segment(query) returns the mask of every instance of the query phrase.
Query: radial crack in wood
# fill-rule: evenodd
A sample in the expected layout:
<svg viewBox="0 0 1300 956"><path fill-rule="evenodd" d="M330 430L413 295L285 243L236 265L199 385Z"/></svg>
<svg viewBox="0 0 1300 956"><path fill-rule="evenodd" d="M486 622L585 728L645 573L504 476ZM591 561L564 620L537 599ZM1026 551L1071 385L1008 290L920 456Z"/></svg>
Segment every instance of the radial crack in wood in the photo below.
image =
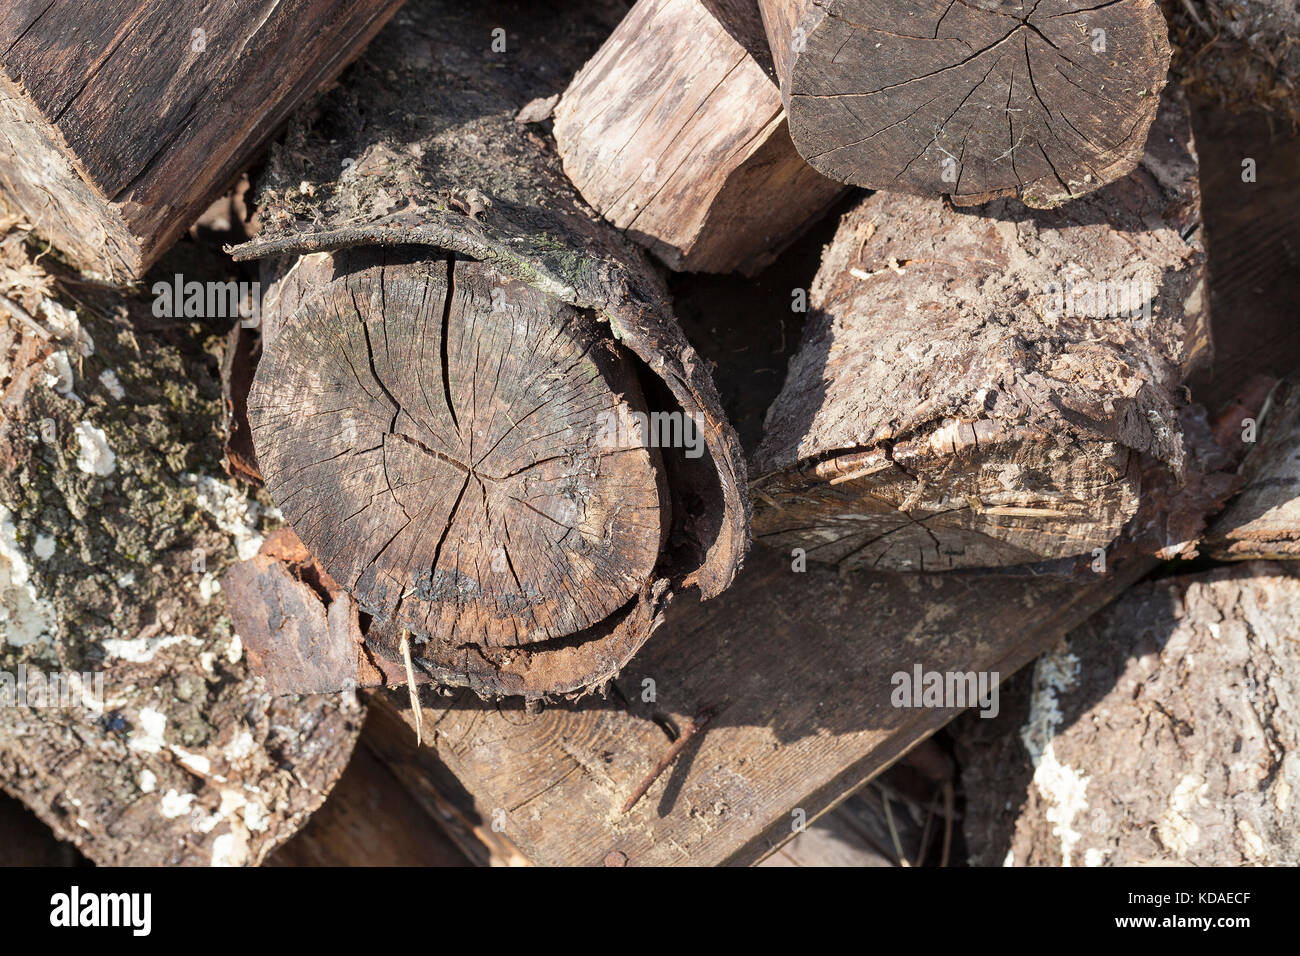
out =
<svg viewBox="0 0 1300 956"><path fill-rule="evenodd" d="M591 314L565 305L480 263L451 259L424 260L418 249L345 251L332 257L336 274L322 301L306 304L282 325L258 368L248 411L266 485L301 539L368 613L444 642L506 647L566 636L601 621L632 600L651 578L668 524L660 492L662 462L635 423L648 414L628 356L599 330Z"/></svg>
<svg viewBox="0 0 1300 956"><path fill-rule="evenodd" d="M1092 191L1129 173L1140 159L1171 61L1164 20L1154 0L1032 0L771 0L760 1L795 145L812 166L839 181L924 195L949 194L957 204L979 203L1001 196L1018 196L1031 206L1048 208Z"/></svg>

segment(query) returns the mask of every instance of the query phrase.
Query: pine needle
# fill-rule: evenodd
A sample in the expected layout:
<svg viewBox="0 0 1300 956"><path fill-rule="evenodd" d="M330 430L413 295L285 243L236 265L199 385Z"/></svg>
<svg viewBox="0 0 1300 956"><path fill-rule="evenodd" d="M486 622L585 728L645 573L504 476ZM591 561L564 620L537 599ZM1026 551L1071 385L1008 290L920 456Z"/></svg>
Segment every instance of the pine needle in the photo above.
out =
<svg viewBox="0 0 1300 956"><path fill-rule="evenodd" d="M422 746L422 714L409 643L409 631L403 627L400 642L400 649L404 662L408 684L410 703L413 714L417 739L417 747Z"/></svg>

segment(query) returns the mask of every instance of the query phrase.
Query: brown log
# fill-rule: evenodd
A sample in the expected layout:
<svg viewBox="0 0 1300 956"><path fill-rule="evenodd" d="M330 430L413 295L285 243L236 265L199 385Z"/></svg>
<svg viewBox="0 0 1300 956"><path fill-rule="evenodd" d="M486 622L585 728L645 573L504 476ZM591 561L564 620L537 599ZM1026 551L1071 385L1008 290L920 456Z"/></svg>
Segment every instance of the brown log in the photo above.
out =
<svg viewBox="0 0 1300 956"><path fill-rule="evenodd" d="M569 86L555 110L555 135L566 173L596 211L675 270L758 273L845 189L809 167L792 147L755 0L640 0Z"/></svg>
<svg viewBox="0 0 1300 956"><path fill-rule="evenodd" d="M292 128L260 191L265 228L237 257L282 256L265 296L263 353L248 403L254 446L267 487L309 550L370 619L364 642L378 657L401 664L406 633L415 669L441 683L471 687L486 696L576 694L607 681L648 637L673 590L697 586L707 598L726 588L748 543L743 461L708 372L677 328L662 282L643 256L611 227L590 217L562 173L551 144L515 118L525 103L552 94L557 69L585 56L620 11L599 5L581 17L559 4L520 9L416 2L313 114ZM426 89L455 87L472 95L429 98ZM495 29L509 53L493 50Z"/></svg>
<svg viewBox="0 0 1300 956"><path fill-rule="evenodd" d="M252 159L295 108L341 71L401 5L402 0L277 0L215 5L199 0L133 0L109 5L77 0L17 0L0 14L0 193L79 268L118 283L138 278Z"/></svg>
<svg viewBox="0 0 1300 956"><path fill-rule="evenodd" d="M1000 200L975 217L941 204L895 193L875 193L845 218L813 285L808 326L753 461L756 539L846 566L936 570L1018 564L1083 554L1107 547L1137 510L1144 456L1180 476L1185 468L1179 411L1185 377L1209 352L1196 162L1185 107L1173 96L1163 112L1141 168L1122 181L1059 210L1031 212L1015 200Z"/></svg>
<svg viewBox="0 0 1300 956"><path fill-rule="evenodd" d="M1033 207L1053 207L1127 175L1139 161L1171 60L1165 25L1155 0L1125 0L1099 4L1074 0L967 2L963 0L759 0L795 146L812 165L838 181L923 195L949 194L957 204L980 203L999 196L1018 196Z"/></svg>
<svg viewBox="0 0 1300 956"><path fill-rule="evenodd" d="M1300 861L1300 816L1295 795L1300 779L1299 653L1292 635L1300 608L1300 583L1294 565L1253 562L1235 567L1141 584L1069 636L1037 663L1031 678L1006 689L1003 714L993 720L965 717L954 725L966 794L966 835L973 865L1204 866L1295 865Z"/></svg>

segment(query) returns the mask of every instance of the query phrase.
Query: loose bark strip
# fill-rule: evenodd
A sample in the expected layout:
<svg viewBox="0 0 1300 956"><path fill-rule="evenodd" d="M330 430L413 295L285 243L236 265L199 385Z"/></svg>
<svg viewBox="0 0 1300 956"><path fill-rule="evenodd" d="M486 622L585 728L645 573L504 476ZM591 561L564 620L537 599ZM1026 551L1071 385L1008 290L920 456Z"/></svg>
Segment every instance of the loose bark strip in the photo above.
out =
<svg viewBox="0 0 1300 956"><path fill-rule="evenodd" d="M283 255L266 296L263 354L248 405L261 473L302 540L370 618L365 644L388 661L400 661L401 630L412 631L414 663L440 683L471 686L481 694L536 697L587 690L610 678L651 633L673 589L696 586L709 598L728 586L747 544L747 504L738 441L723 415L709 373L677 328L661 282L642 254L583 209L548 142L514 118L526 103L552 94L557 68L581 60L620 11L599 6L581 17L562 5L515 8L412 2L336 90L292 128L261 189L264 232L234 252L239 259ZM703 443L696 458L626 424L649 412L693 420ZM600 431L613 421L620 438L610 447ZM428 98L429 88L462 90L459 96ZM492 49L497 28L508 55Z"/></svg>
<svg viewBox="0 0 1300 956"><path fill-rule="evenodd" d="M1300 656L1293 634L1300 607L1300 583L1294 566L1254 562L1236 567L1141 584L1075 632L1039 661L1032 675L1004 695L1005 710L995 721L964 718L954 726L967 798L966 835L973 865L1202 866L1295 865L1300 861L1300 815L1294 795L1300 779L1300 685Z"/></svg>
<svg viewBox="0 0 1300 956"><path fill-rule="evenodd" d="M838 181L923 195L949 194L957 204L972 204L1003 196L1018 196L1033 207L1053 207L1127 175L1140 160L1171 59L1164 20L1154 0L1123 0L1100 4L1078 0L1002 1L976 4L960 0L759 0L795 145L812 165Z"/></svg>
<svg viewBox="0 0 1300 956"><path fill-rule="evenodd" d="M137 279L239 173L298 105L340 72L401 5L402 0L271 0L215 5L202 0L127 0L109 5L81 0L16 0L0 12L0 191L39 231L81 269L119 283Z"/></svg>
<svg viewBox="0 0 1300 956"><path fill-rule="evenodd" d="M1244 464L1245 489L1215 524L1207 540L1209 553L1220 560L1289 559L1300 558L1300 391L1292 387L1288 395L1285 388L1276 393L1267 416L1255 424L1259 443L1250 452ZM1252 426L1249 420L1235 422L1238 432Z"/></svg>
<svg viewBox="0 0 1300 956"><path fill-rule="evenodd" d="M566 174L601 215L675 270L758 273L845 189L807 166L792 145L754 0L640 0L564 93L555 112L555 135Z"/></svg>
<svg viewBox="0 0 1300 956"><path fill-rule="evenodd" d="M1014 200L999 201L978 218L937 203L893 193L875 193L844 219L811 291L812 315L755 457L756 539L846 567L938 570L1020 564L1090 553L1111 543L1138 507L1142 455L1162 465L1180 480L1185 465L1179 415L1184 377L1209 353L1196 162L1184 107L1173 97L1162 115L1141 168L1121 182L1058 211L1031 212Z"/></svg>

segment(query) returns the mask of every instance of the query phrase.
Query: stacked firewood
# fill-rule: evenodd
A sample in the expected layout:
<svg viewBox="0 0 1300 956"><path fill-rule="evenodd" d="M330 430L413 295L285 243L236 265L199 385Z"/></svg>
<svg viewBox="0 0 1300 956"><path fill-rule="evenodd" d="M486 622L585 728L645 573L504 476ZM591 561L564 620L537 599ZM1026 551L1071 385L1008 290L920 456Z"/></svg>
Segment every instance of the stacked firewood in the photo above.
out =
<svg viewBox="0 0 1300 956"><path fill-rule="evenodd" d="M339 776L357 732L355 689L406 685L417 732L421 695L457 688L530 707L604 691L664 622L670 603L718 598L736 581L752 541L778 550L796 575L814 561L841 572L976 573L1090 581L1120 565L1135 579L1159 561L1195 557L1290 559L1300 552L1294 459L1297 401L1275 377L1214 385L1202 182L1189 99L1226 60L1247 65L1260 91L1233 104L1300 116L1291 18L1283 11L1202 58L1199 5L1179 4L1173 37L1157 0L954 3L942 0L616 0L454 3L443 0L300 0L232 5L136 0L104 11L80 0L13 4L0 15L0 188L10 225L58 259L39 287L0 300L10 320L3 459L18 478L3 483L5 587L39 625L0 633L0 662L17 664L28 647L88 671L116 666L135 688L96 724L165 805L190 813L180 776L199 779L209 830L142 820L170 841L158 860L221 856L257 863L300 823ZM827 241L814 276L780 293L779 311L803 329L759 430L738 434L734 385L686 333L675 298L685 272L758 275L820 227ZM72 728L25 724L28 743L0 742L0 764L23 782L5 785L55 825L103 771L90 763L55 796L40 764L71 747ZM220 288L249 284L236 309L213 314L213 281L191 289L174 244L242 176L253 180L227 200ZM284 725L320 736L330 757L265 809L213 780L264 780ZM187 694L209 677L221 692L164 716L193 737L167 740L146 689L186 640L203 649ZM149 397L150 415L115 416L122 376L143 393L141 279L154 299L146 343L178 383ZM186 496L173 517L185 533L138 545L132 524L174 485ZM186 322L225 320L219 402L197 378L203 338ZM92 859L128 859L105 819L69 831ZM97 358L57 299L91 287ZM171 592L197 546L224 552L183 598ZM142 601L170 600L166 617L123 610L145 577ZM247 685L262 703L237 719L232 688ZM108 561L108 571L72 596L70 577ZM97 535L72 532L108 501ZM1240 587L1232 575L1204 586L1216 593ZM750 315L709 316L740 330Z"/></svg>

